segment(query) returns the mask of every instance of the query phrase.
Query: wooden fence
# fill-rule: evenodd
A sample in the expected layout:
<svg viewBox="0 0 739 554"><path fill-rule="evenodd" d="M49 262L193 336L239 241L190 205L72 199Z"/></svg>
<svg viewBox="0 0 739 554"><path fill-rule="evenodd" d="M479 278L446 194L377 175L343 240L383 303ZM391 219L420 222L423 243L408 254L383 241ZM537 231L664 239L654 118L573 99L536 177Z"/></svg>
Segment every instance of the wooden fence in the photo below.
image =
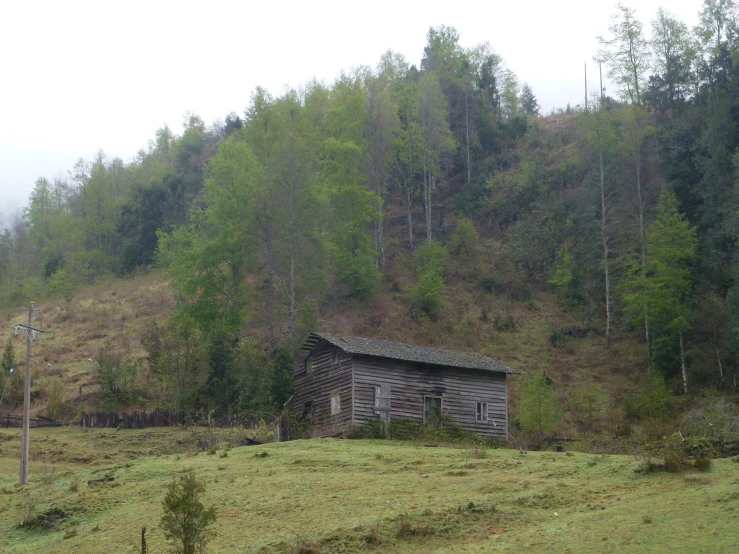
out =
<svg viewBox="0 0 739 554"><path fill-rule="evenodd" d="M38 416L36 417L31 417L29 421L29 427L51 427L62 426L62 423L42 416ZM4 417L0 417L0 427L15 427L20 428L22 426L23 419L21 415L14 415L8 414Z"/></svg>
<svg viewBox="0 0 739 554"><path fill-rule="evenodd" d="M107 412L89 412L84 414L78 424L84 428L132 428L137 429L151 427L163 427L193 424L207 425L219 428L242 427L253 427L259 420L252 416L234 416L208 417L198 413L189 413L154 410L148 413L144 411L131 413Z"/></svg>

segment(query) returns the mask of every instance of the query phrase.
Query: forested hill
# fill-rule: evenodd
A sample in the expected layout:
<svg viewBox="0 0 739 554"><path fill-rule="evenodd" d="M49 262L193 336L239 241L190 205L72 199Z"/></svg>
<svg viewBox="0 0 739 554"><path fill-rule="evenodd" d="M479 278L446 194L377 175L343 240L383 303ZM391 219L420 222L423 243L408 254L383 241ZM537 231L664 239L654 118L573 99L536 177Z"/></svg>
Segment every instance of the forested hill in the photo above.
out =
<svg viewBox="0 0 739 554"><path fill-rule="evenodd" d="M278 96L256 89L242 112L210 126L188 113L181 137L164 126L131 163L99 154L92 160L80 160L65 178L37 180L26 210L0 236L0 301L9 311L33 298L57 298L59 326L79 309L77 293L104 277L123 277L162 267L177 303L158 323L136 329L147 357L137 364L108 343L100 351L101 401L108 405L133 403L234 412L269 413L290 396L290 370L307 331L328 327L397 340L478 350L495 357L499 343L525 373L555 367L543 361L565 347L591 375L612 370L633 387L628 407L619 394L612 401L635 419L668 415L670 393L696 395L709 388L734 394L739 356L739 290L736 279L739 202L735 187L739 122L739 67L733 61L739 49L736 5L730 1L707 0L700 8L700 25L692 30L662 10L647 24L620 5L597 54L615 89L542 117L533 90L519 80L487 43L464 49L454 28L430 28L419 67L388 51L374 68L361 67L341 74L333 83L312 82ZM515 352L522 328L539 339L528 353ZM144 387L144 373L159 385Z"/></svg>

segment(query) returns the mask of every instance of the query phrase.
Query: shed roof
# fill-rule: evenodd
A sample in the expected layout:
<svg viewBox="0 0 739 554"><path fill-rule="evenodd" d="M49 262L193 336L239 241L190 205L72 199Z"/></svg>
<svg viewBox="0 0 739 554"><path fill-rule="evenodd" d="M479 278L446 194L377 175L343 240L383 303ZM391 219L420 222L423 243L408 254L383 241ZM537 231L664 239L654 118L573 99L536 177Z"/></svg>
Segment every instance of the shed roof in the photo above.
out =
<svg viewBox="0 0 739 554"><path fill-rule="evenodd" d="M303 350L312 350L320 340L324 340L340 348L348 353L372 356L444 366L482 370L510 374L518 374L514 370L478 353L462 352L417 346L383 340L314 332L309 335L302 347Z"/></svg>

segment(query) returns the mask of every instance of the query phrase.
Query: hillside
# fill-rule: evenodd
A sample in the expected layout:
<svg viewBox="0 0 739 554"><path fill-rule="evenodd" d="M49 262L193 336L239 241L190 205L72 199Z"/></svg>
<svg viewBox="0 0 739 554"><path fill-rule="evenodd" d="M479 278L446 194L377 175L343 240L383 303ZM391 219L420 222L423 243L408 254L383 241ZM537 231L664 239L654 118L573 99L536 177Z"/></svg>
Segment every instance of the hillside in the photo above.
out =
<svg viewBox="0 0 739 554"><path fill-rule="evenodd" d="M739 117L732 107L739 96L739 70L728 62L737 37L708 43L710 25L696 35L660 11L661 28L680 28L685 43L705 47L671 61L682 69L660 75L666 60L639 86L617 80L616 97L602 93L590 103L541 114L532 88L519 82L489 43L464 48L454 27L430 28L419 66L389 52L376 65L343 72L331 83L313 82L275 96L260 87L246 100L243 112L209 126L196 114L188 113L179 136L165 125L133 161L110 159L102 151L63 177L37 180L26 210L0 233L0 305L11 323L23 320L16 307L46 299L40 323L58 332L38 339L34 411L71 420L83 409L129 410L142 408L272 418L292 396L291 373L306 355L299 348L308 332L320 330L484 353L522 372L511 384L512 427L541 441L546 434L659 437L673 432L696 403L714 398L733 419L739 371L739 197L735 193ZM605 70L618 77L625 44L616 24L602 43ZM537 394L556 397L542 422L533 425L526 402ZM16 360L3 351L2 369L22 368L22 347L16 339ZM632 10L619 6L614 18L641 29ZM10 380L8 410L20 400L18 376Z"/></svg>
<svg viewBox="0 0 739 554"><path fill-rule="evenodd" d="M573 394L594 385L603 393L597 416L587 427L591 430L608 429L612 435L623 416L615 400L634 390L638 376L640 349L627 337L615 342L610 350L604 352L602 338L586 331L579 337L563 337L558 344L552 344L552 334L558 329L582 329L586 324L575 314L564 312L553 294L538 290L527 301L518 301L479 290L473 282L461 278L450 280L449 295L452 306L450 316L437 321L412 319L403 297L396 291L379 292L368 304L342 300L328 307L318 323L322 330L437 347L481 352L520 371L523 375L510 380L514 407L521 379L536 372L544 372L551 378L568 412L572 432L583 415ZM96 286L84 288L75 296L66 318L61 318L53 301L39 304L37 327L56 331L36 338L33 349L32 413L46 415L50 391L55 380L59 379L65 406L60 418L73 420L82 405L87 412L99 409L98 398L97 360L101 348L111 348L141 362L139 379L143 384L157 378L149 372L141 339L152 322L165 322L175 303L171 288L160 271L120 280L107 280ZM254 324L247 323L242 330L244 336L261 338L264 332L257 313ZM20 369L24 367L24 338L20 335L13 339ZM496 320L509 315L516 324L512 329L502 328ZM8 327L26 321L23 312L18 312L9 317ZM0 410L19 413L19 406L6 404ZM487 321L480 319L483 307L490 315ZM6 345L0 338L0 350Z"/></svg>
<svg viewBox="0 0 739 554"><path fill-rule="evenodd" d="M627 456L594 456L589 454L425 447L414 443L370 441L312 440L219 450L214 455L194 451L187 431L42 430L35 432L36 463L28 487L14 485L19 432L0 430L0 482L3 494L0 522L0 550L9 553L53 552L137 552L141 528L146 525L148 550L161 553L166 546L158 522L166 486L184 470L193 469L202 487L202 502L217 507L218 517L210 552L431 552L435 553L497 551L536 552L734 552L739 541L737 464L728 459L715 461L709 474L634 473L635 461ZM47 528L19 524L46 513ZM113 483L87 485L87 479L114 476Z"/></svg>

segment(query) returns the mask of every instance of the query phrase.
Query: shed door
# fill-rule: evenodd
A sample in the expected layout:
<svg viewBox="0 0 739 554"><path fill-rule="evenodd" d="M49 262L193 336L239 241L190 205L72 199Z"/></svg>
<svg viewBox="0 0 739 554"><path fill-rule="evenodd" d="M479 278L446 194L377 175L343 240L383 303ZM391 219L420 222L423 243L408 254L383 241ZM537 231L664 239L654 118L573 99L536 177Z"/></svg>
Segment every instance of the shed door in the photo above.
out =
<svg viewBox="0 0 739 554"><path fill-rule="evenodd" d="M380 419L386 423L390 423L391 401L391 388L390 384L382 384L375 387L375 410L380 415Z"/></svg>

